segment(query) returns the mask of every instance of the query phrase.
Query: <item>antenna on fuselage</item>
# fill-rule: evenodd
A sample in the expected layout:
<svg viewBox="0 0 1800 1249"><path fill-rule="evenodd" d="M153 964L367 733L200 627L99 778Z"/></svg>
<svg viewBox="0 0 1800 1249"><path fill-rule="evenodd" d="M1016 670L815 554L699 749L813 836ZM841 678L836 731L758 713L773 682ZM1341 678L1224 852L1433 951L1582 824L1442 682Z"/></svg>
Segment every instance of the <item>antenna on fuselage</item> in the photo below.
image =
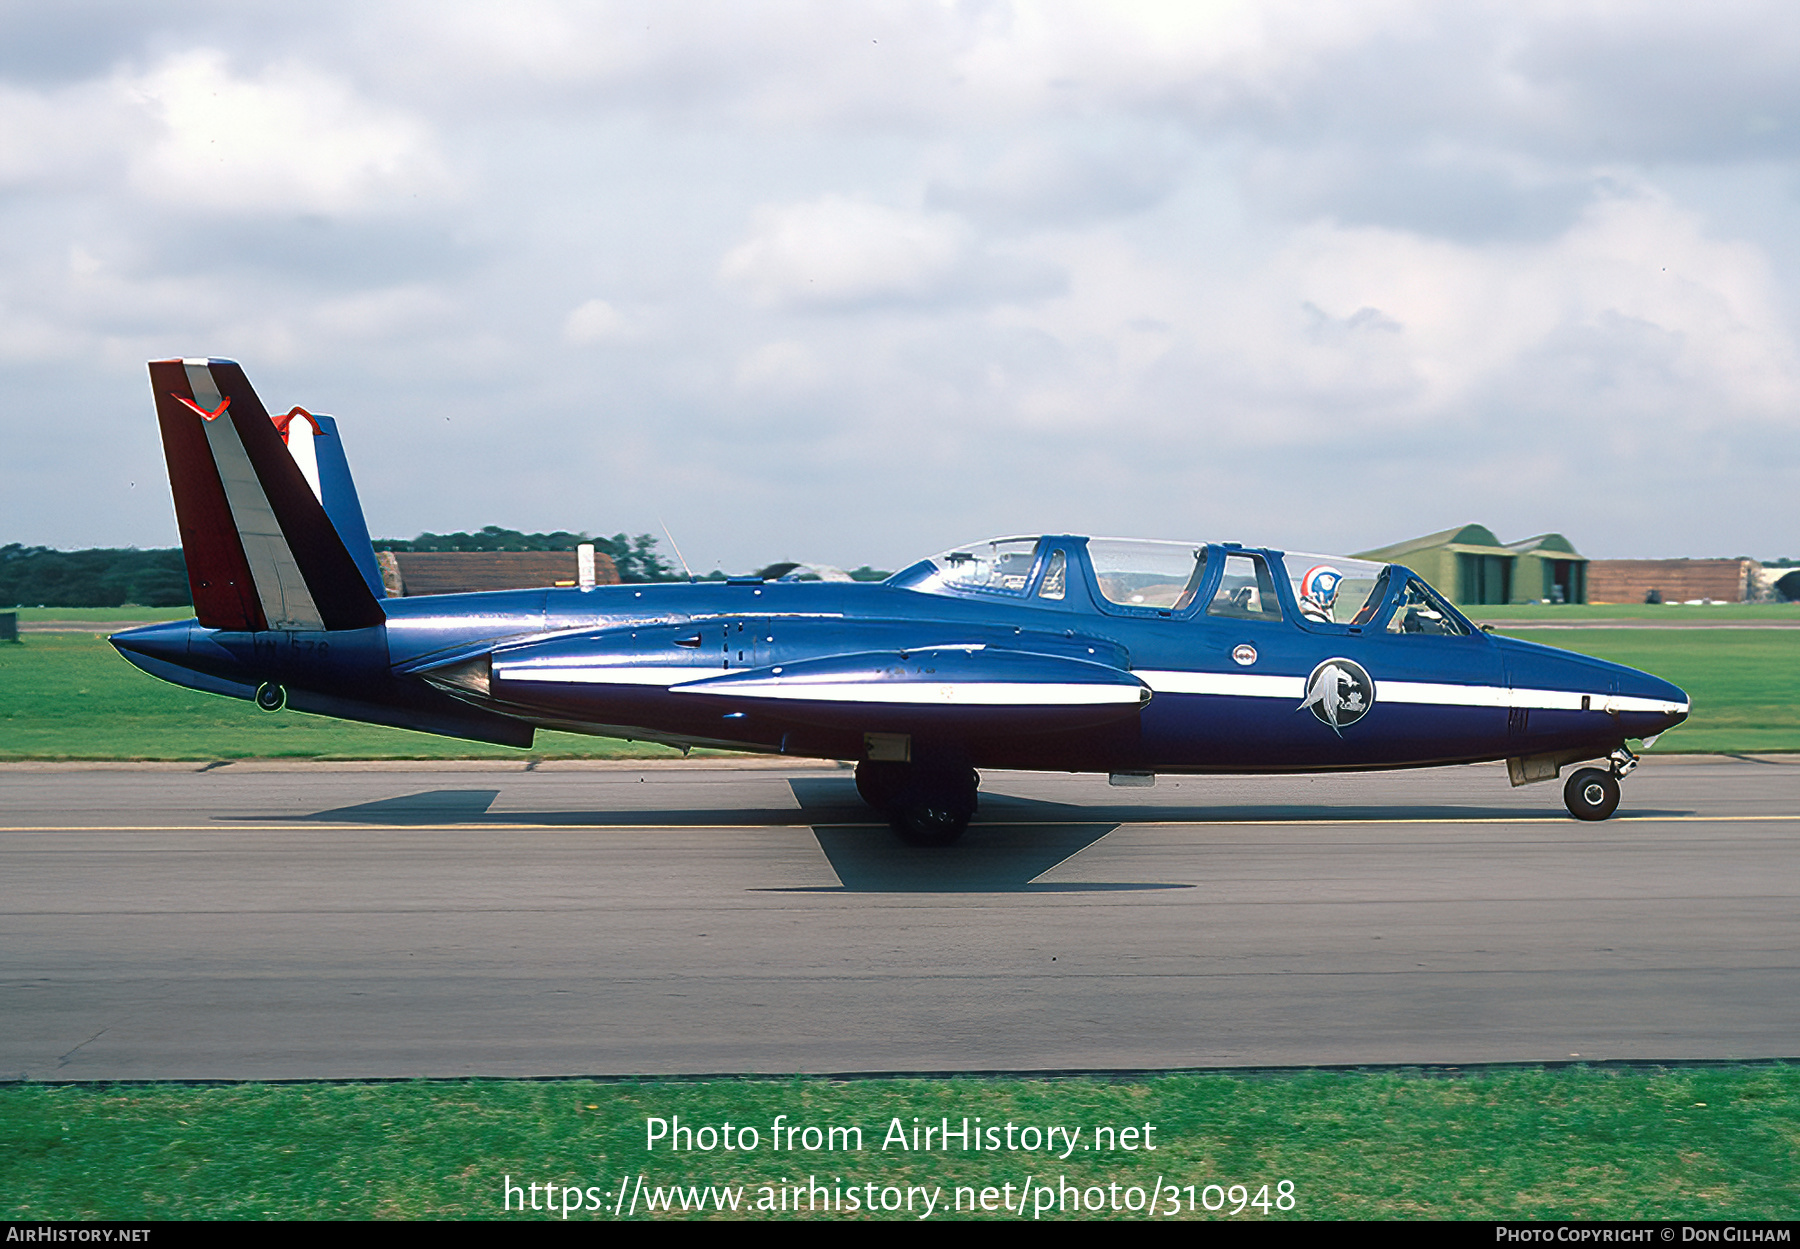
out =
<svg viewBox="0 0 1800 1249"><path fill-rule="evenodd" d="M659 516L659 525L663 528L665 535L683 568L690 582L697 581L686 562L666 523Z"/></svg>

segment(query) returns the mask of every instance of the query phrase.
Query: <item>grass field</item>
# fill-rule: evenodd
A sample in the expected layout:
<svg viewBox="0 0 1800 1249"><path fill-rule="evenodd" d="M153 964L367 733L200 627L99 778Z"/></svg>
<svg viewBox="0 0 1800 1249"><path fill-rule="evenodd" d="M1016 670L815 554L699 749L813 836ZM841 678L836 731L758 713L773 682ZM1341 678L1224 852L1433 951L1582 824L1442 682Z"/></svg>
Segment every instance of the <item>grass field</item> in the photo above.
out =
<svg viewBox="0 0 1800 1249"><path fill-rule="evenodd" d="M128 664L100 635L23 633L18 644L0 645L0 759L141 759L204 760L252 758L391 759L680 758L680 752L666 746L542 731L530 751L288 712L264 714L248 702L184 689L150 677Z"/></svg>
<svg viewBox="0 0 1800 1249"><path fill-rule="evenodd" d="M1800 623L1800 603L1717 603L1708 605L1591 604L1571 605L1532 604L1467 607L1459 609L1472 620L1524 620L1548 623L1608 619L1651 620L1691 626L1696 622L1724 625L1749 622L1788 621Z"/></svg>
<svg viewBox="0 0 1800 1249"><path fill-rule="evenodd" d="M0 1086L0 1208L9 1219L498 1218L508 1177L519 1189L512 1218L560 1218L554 1211L520 1212L546 1183L583 1218L610 1218L622 1182L637 1199L636 1217L719 1217L712 1203L739 1191L738 1217L796 1217L756 1206L815 1176L841 1207L805 1217L869 1217L842 1194L939 1188L936 1218L955 1217L956 1188L965 1188L963 1218L986 1188L1045 1217L1137 1218L1161 1179L1161 1213L1180 1217L1374 1219L1787 1219L1800 1207L1800 1068L1764 1066L1643 1072L1576 1069L1500 1072L1445 1079L1401 1074L1306 1073L1260 1077L1176 1076L1139 1082L938 1080L643 1083L503 1082L256 1086ZM888 1132L967 1117L985 1128L1015 1125L1014 1150L900 1149ZM753 1149L646 1149L648 1119L758 1130ZM774 1150L771 1130L780 1114L786 1127L861 1127L862 1150ZM1080 1129L1073 1150L1028 1150L1024 1127ZM684 1211L672 1187L712 1189L707 1211ZM1034 1209L1066 1197L1064 1183L1103 1210ZM924 1196L914 1206L878 1216L920 1219ZM670 1210L646 1209L660 1189Z"/></svg>
<svg viewBox="0 0 1800 1249"><path fill-rule="evenodd" d="M150 678L126 663L97 633L26 633L17 645L0 645L0 759L83 759L394 758L665 758L679 755L668 747L542 731L530 752L287 712L269 716L238 700L188 691ZM1752 752L1800 750L1800 629L1635 628L1570 630L1506 628L1508 634L1638 667L1677 683L1693 697L1693 717L1658 743L1658 752ZM109 619L133 618L134 609L90 609L100 632ZM77 619L77 609L31 609L38 618ZM1762 604L1730 609L1761 613Z"/></svg>
<svg viewBox="0 0 1800 1249"><path fill-rule="evenodd" d="M1755 752L1800 750L1800 630L1595 628L1576 630L1505 629L1507 635L1583 653L1651 672L1684 688L1693 702L1690 719L1658 740L1656 752Z"/></svg>
<svg viewBox="0 0 1800 1249"><path fill-rule="evenodd" d="M109 622L178 620L192 618L194 614L192 607L164 608L130 606L115 608L26 607L3 609L16 612L20 623L47 621L93 621L98 626Z"/></svg>

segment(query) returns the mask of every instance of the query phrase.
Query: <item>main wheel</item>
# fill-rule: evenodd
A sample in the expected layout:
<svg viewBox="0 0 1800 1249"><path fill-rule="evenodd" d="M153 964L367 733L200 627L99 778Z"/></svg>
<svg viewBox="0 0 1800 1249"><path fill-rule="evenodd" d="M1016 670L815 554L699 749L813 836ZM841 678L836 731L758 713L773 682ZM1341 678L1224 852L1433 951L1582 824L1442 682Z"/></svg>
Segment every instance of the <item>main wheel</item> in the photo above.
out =
<svg viewBox="0 0 1800 1249"><path fill-rule="evenodd" d="M1613 814L1620 802L1620 787L1617 779L1609 772L1598 769L1584 768L1573 773L1565 784L1564 797L1567 808L1575 818L1590 821L1604 820Z"/></svg>
<svg viewBox="0 0 1800 1249"><path fill-rule="evenodd" d="M974 810L950 801L916 800L895 805L890 817L890 824L902 841L915 846L938 847L951 845L959 839L969 822Z"/></svg>
<svg viewBox="0 0 1800 1249"><path fill-rule="evenodd" d="M889 808L891 826L899 837L908 844L922 846L946 846L952 844L962 835L977 807L978 776L973 769L961 768L938 769L913 766L894 795Z"/></svg>
<svg viewBox="0 0 1800 1249"><path fill-rule="evenodd" d="M892 808L895 798L908 779L910 764L865 760L858 763L855 772L855 782L859 794L866 803L877 810L886 812Z"/></svg>

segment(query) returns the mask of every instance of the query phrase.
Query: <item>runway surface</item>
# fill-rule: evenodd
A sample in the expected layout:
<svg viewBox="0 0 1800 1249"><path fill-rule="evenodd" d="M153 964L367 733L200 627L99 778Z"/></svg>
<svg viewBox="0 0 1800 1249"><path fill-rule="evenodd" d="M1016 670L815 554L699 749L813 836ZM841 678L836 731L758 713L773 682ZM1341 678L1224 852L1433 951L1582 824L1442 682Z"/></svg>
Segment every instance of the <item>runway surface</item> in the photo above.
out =
<svg viewBox="0 0 1800 1249"><path fill-rule="evenodd" d="M943 851L904 848L856 799L849 772L835 769L358 767L73 770L0 767L0 1078L46 1080L905 1071L1764 1057L1800 1055L1800 759L1652 759L1627 781L1620 817L1594 826L1565 817L1557 784L1511 790L1497 765L1377 776L1163 779L1155 789L1110 789L1102 778L996 772L984 778L981 812L962 845Z"/></svg>

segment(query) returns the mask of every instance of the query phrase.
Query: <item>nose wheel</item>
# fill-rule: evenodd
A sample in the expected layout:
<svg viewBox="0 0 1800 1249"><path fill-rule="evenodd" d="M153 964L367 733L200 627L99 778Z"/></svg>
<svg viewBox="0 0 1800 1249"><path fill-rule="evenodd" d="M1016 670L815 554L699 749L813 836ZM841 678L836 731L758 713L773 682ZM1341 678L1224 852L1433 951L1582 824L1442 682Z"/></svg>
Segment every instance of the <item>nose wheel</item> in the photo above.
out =
<svg viewBox="0 0 1800 1249"><path fill-rule="evenodd" d="M1564 788L1565 806L1575 818L1587 821L1607 820L1616 811L1621 795L1620 780L1637 767L1638 759L1632 752L1622 746L1610 756L1610 769L1585 768L1577 770L1568 778Z"/></svg>
<svg viewBox="0 0 1800 1249"><path fill-rule="evenodd" d="M1568 811L1577 819L1589 821L1603 821L1615 812L1622 794L1618 780L1609 772L1591 768L1583 768L1573 773L1565 784L1564 798Z"/></svg>

